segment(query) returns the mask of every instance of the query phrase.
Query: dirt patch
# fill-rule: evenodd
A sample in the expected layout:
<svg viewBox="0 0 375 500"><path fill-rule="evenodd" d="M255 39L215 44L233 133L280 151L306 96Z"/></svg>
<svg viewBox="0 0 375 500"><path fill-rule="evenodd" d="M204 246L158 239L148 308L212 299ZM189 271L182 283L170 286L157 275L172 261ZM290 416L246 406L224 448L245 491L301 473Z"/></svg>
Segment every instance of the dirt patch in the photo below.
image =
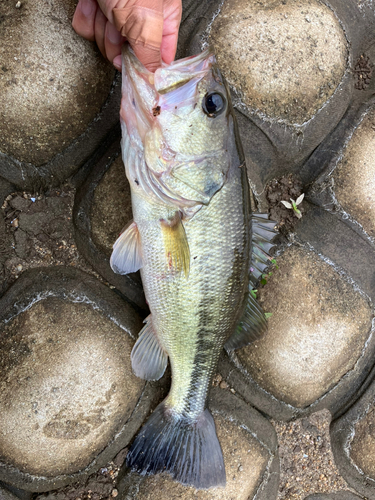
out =
<svg viewBox="0 0 375 500"><path fill-rule="evenodd" d="M95 275L99 279L101 279L81 257L78 253L73 236L73 227L71 214L74 201L75 189L65 183L61 188L50 190L44 193L32 193L19 191L9 194L3 201L1 208L2 218L0 216L0 296L17 279L22 272L30 268L45 266L63 265L76 267Z"/></svg>
<svg viewBox="0 0 375 500"><path fill-rule="evenodd" d="M287 423L272 421L278 435L281 477L277 500L303 500L308 494L327 493L348 490L348 486L339 473L335 465L330 443L329 427L331 416L328 410L322 410L307 418L300 419L293 422Z"/></svg>
<svg viewBox="0 0 375 500"><path fill-rule="evenodd" d="M291 199L296 200L302 193L302 182L291 175L289 175L270 181L265 188L266 198L269 204L269 209L270 219L276 221L277 225L276 229L285 236L294 229L295 224L299 219L292 209L286 208L280 201L285 201L291 203ZM298 207L302 215L304 214L303 201Z"/></svg>
<svg viewBox="0 0 375 500"><path fill-rule="evenodd" d="M117 477L126 457L128 449L124 447L114 459L96 473L91 475L85 482L73 484L55 491L41 494L34 494L31 500L112 500L117 497L118 493L116 487Z"/></svg>
<svg viewBox="0 0 375 500"><path fill-rule="evenodd" d="M353 71L356 80L355 84L355 88L359 90L366 90L370 83L372 77L373 69L372 65L370 62L370 58L364 54L362 54L357 61Z"/></svg>

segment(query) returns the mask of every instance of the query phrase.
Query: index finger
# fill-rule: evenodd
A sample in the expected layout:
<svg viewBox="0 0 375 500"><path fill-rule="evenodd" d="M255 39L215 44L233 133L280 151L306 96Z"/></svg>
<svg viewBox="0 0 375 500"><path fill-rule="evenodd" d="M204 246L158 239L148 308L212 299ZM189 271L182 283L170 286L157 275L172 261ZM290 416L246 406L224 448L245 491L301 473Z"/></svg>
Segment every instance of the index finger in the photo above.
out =
<svg viewBox="0 0 375 500"><path fill-rule="evenodd" d="M163 34L161 48L161 55L163 60L169 65L174 60L177 47L178 35L182 12L182 4L181 0L165 0L163 6L164 23L163 26Z"/></svg>
<svg viewBox="0 0 375 500"><path fill-rule="evenodd" d="M160 50L138 44L133 45L131 42L131 44L135 54L142 64L151 72L155 72L157 68L161 66L161 55Z"/></svg>
<svg viewBox="0 0 375 500"><path fill-rule="evenodd" d="M127 38L139 60L151 71L155 71L156 68L161 65L161 59L160 50L162 42L163 28L163 4L162 0L153 0L151 9L149 0L139 0L132 6L121 9L117 8L113 9L113 15L116 28L121 32L122 36Z"/></svg>

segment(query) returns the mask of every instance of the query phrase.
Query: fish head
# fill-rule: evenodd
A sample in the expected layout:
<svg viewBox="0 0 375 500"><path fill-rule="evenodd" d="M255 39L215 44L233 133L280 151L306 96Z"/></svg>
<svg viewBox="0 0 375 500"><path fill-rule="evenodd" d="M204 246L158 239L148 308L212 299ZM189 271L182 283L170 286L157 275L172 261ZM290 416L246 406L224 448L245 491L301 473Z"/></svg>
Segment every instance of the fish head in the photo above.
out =
<svg viewBox="0 0 375 500"><path fill-rule="evenodd" d="M142 187L148 194L152 192L165 202L175 204L181 208L207 204L215 193L224 185L229 168L228 142L232 133L232 127L230 98L212 52L207 50L198 55L173 62L169 65L164 64L153 73L149 72L136 58L130 48L123 50L123 93L121 111L121 117L132 146L137 148L143 154L144 162L142 169Z"/></svg>

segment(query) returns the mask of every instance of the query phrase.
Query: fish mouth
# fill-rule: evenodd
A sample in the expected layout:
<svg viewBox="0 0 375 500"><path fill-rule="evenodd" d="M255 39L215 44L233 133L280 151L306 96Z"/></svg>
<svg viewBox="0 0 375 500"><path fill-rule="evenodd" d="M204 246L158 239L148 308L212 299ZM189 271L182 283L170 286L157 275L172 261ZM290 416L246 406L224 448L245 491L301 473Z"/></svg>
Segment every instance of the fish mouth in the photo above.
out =
<svg viewBox="0 0 375 500"><path fill-rule="evenodd" d="M150 71L139 61L130 45L127 42L122 49L123 61L127 61L140 73L147 76L150 84L155 85L156 90L160 93L166 93L168 87L172 87L179 78L182 85L202 72L206 73L216 61L213 51L209 48L196 55L190 56L174 61L169 64L162 61L162 64L154 73Z"/></svg>
<svg viewBox="0 0 375 500"><path fill-rule="evenodd" d="M193 79L203 78L217 61L211 49L208 48L199 54L180 59L169 64L162 62L162 65L153 73L150 71L138 60L129 44L124 44L122 51L123 65L123 77L126 70L127 74L132 67L133 69L132 73L136 72L144 81L148 85L154 89L158 95L164 95L183 86Z"/></svg>
<svg viewBox="0 0 375 500"><path fill-rule="evenodd" d="M132 143L142 144L148 131L153 127L161 110L175 106L177 100L186 104L194 102L196 84L208 74L216 63L215 56L210 48L197 55L191 56L175 61L170 64L163 63L153 74L138 60L129 44L124 44L122 51L122 95L120 115L127 128Z"/></svg>

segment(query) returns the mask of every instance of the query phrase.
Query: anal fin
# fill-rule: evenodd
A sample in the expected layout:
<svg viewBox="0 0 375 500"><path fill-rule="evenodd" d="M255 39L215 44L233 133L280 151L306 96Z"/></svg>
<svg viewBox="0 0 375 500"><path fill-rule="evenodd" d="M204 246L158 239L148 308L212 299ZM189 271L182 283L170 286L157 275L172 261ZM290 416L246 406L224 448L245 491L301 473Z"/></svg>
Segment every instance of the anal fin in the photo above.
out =
<svg viewBox="0 0 375 500"><path fill-rule="evenodd" d="M145 380L159 380L164 374L168 361L168 356L166 352L161 346L152 326L151 315L149 315L145 321L145 325L140 332L139 337L134 346L131 353L131 358L132 368L135 375Z"/></svg>
<svg viewBox="0 0 375 500"><path fill-rule="evenodd" d="M253 295L250 292L247 297L247 302L243 316L237 325L235 331L227 341L224 347L225 347L226 351L231 351L245 346L261 338L267 330L267 321L262 308Z"/></svg>
<svg viewBox="0 0 375 500"><path fill-rule="evenodd" d="M135 222L131 222L120 235L114 244L110 262L111 267L114 272L120 274L126 274L138 271L142 266L142 257L139 231Z"/></svg>
<svg viewBox="0 0 375 500"><path fill-rule="evenodd" d="M172 220L166 220L162 219L160 222L162 231L167 262L169 269L178 272L184 271L186 277L188 277L190 266L190 251L185 230L179 212L176 212Z"/></svg>

